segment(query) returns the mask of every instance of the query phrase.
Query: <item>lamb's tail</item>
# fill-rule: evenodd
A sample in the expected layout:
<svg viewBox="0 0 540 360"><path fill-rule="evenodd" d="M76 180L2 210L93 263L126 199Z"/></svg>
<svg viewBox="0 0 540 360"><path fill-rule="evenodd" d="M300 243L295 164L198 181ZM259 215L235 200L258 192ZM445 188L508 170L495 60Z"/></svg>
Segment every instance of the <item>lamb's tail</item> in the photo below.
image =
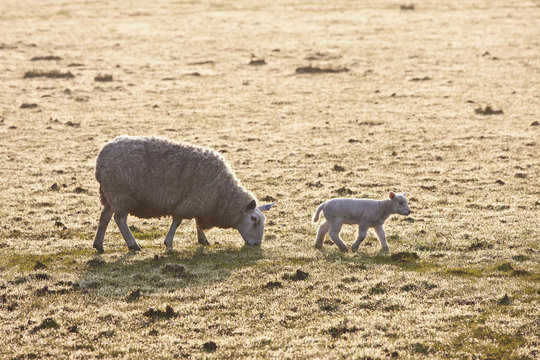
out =
<svg viewBox="0 0 540 360"><path fill-rule="evenodd" d="M318 222L320 213L323 209L326 204L326 202L322 204L317 208L317 210L314 215L312 220L314 224L315 223Z"/></svg>

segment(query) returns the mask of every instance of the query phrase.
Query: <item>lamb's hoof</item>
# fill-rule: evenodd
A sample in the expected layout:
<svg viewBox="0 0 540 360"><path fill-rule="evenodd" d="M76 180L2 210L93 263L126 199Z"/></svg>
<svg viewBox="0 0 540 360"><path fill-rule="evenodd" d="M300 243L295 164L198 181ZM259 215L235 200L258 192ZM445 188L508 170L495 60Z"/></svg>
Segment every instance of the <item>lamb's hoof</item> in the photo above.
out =
<svg viewBox="0 0 540 360"><path fill-rule="evenodd" d="M388 253L389 252L389 248L387 247L384 248L383 247L381 251L385 253Z"/></svg>
<svg viewBox="0 0 540 360"><path fill-rule="evenodd" d="M128 246L129 250L136 251L141 251L141 247L137 244L133 244L135 245L130 245Z"/></svg>
<svg viewBox="0 0 540 360"><path fill-rule="evenodd" d="M341 252L345 252L344 253L348 252L348 248L346 247L342 247L344 248L339 248Z"/></svg>
<svg viewBox="0 0 540 360"><path fill-rule="evenodd" d="M104 253L104 249L103 246L94 246L94 247L96 250L98 254L102 254Z"/></svg>
<svg viewBox="0 0 540 360"><path fill-rule="evenodd" d="M352 252L356 252L358 250L358 246L352 246L351 249Z"/></svg>

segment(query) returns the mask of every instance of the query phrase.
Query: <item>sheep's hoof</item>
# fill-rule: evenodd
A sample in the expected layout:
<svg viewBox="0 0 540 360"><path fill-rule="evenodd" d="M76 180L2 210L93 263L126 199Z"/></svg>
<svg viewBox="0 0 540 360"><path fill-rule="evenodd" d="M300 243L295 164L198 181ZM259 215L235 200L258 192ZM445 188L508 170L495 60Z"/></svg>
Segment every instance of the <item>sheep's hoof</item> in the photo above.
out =
<svg viewBox="0 0 540 360"><path fill-rule="evenodd" d="M348 252L348 248L346 247L341 247L343 248L339 248L341 252Z"/></svg>
<svg viewBox="0 0 540 360"><path fill-rule="evenodd" d="M198 238L198 243L204 246L210 246L210 244L206 238Z"/></svg>
<svg viewBox="0 0 540 360"><path fill-rule="evenodd" d="M129 250L136 251L141 251L141 247L137 244L133 244L135 245L130 245L128 246Z"/></svg>
<svg viewBox="0 0 540 360"><path fill-rule="evenodd" d="M96 248L97 253L102 254L104 253L104 249L103 246L94 246L95 250Z"/></svg>

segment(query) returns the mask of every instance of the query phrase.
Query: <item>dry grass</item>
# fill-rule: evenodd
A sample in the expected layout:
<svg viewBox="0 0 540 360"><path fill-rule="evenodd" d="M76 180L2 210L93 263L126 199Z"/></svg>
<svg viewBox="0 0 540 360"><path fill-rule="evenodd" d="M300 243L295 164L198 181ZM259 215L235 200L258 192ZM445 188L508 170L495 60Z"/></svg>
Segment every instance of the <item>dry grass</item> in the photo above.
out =
<svg viewBox="0 0 540 360"><path fill-rule="evenodd" d="M2 41L0 45L0 199L0 345L2 358L231 358L295 359L474 358L534 359L540 356L539 138L538 86L540 78L538 7L534 2L488 1L414 2L414 11L401 11L399 2L341 0L323 3L300 1L105 2L15 1L1 1ZM105 142L119 134L151 134L213 147L226 156L247 188L266 201L278 200L268 216L265 240L261 249L244 248L237 232L214 230L208 234L212 247L197 247L194 222L180 226L172 252L165 252L163 241L170 220L129 220L144 251L130 254L113 223L105 238L105 255L96 255L91 246L100 211L97 184L93 177L94 158ZM313 249L316 227L309 221L319 202L337 195L382 198L391 190L410 193L411 217L393 217L386 223L391 254L380 253L378 241L370 234L358 253L341 254L328 242L322 252ZM55 69L70 69L73 78L23 77L25 73L64 74L61 70L36 69L32 57L55 54ZM295 74L295 69L309 65L321 69L349 69L342 73ZM488 104L505 112L493 117L474 113ZM341 232L347 244L352 244L356 230L350 226ZM265 66L249 66L251 53L264 60ZM113 82L94 82L101 73L109 75ZM21 104L40 104L37 108L21 108Z"/></svg>

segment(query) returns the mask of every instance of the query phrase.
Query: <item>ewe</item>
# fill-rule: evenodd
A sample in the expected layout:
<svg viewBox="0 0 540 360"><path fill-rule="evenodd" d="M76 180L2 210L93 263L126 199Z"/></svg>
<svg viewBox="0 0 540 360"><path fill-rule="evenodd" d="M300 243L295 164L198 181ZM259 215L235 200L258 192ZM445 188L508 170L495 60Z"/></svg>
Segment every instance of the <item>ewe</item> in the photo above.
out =
<svg viewBox="0 0 540 360"><path fill-rule="evenodd" d="M164 242L167 248L172 248L172 242L176 229L184 219L196 219L198 242L204 245L209 245L203 230L215 227L237 229L247 245L260 245L263 235L265 217L262 212L270 209L273 204L256 207L255 197L242 186L223 157L211 149L182 144L156 138L120 136L106 144L97 157L95 176L100 185L100 197L104 208L101 215L93 246L99 253L103 252L103 240L108 223L113 215L124 239L131 250L140 250L127 224L128 213L144 219L171 215L173 220Z"/></svg>

